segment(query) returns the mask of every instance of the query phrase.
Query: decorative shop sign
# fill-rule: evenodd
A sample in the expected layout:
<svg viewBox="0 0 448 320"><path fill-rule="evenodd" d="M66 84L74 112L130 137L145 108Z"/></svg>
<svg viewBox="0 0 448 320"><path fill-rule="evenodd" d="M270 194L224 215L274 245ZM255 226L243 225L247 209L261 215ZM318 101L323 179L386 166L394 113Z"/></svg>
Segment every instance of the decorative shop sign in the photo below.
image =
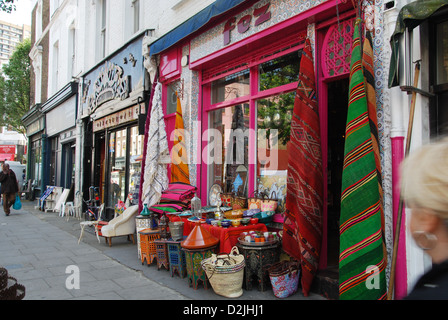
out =
<svg viewBox="0 0 448 320"><path fill-rule="evenodd" d="M16 146L14 145L0 145L0 154L15 154L16 152Z"/></svg>
<svg viewBox="0 0 448 320"><path fill-rule="evenodd" d="M98 120L94 121L93 126L93 131L95 132L126 123L132 121L137 120L140 113L140 109L139 105L138 105L128 108L107 116ZM145 112L144 107L141 112Z"/></svg>
<svg viewBox="0 0 448 320"><path fill-rule="evenodd" d="M231 41L231 31L237 28L238 33L242 34L248 31L251 25L252 20L254 19L254 26L257 26L271 19L271 13L269 9L270 7L270 3L269 3L259 8L254 8L252 15L248 14L240 18L236 24L236 17L232 17L225 23L223 32L224 38L224 45L228 45Z"/></svg>
<svg viewBox="0 0 448 320"><path fill-rule="evenodd" d="M81 106L83 116L93 115L102 106L112 104L114 100L118 103L126 99L133 100L133 93L137 94L144 90L144 71L143 60L138 58L141 54L143 37L140 37L127 44L114 54L109 57L102 63L87 73L83 78ZM130 101L129 106L134 103Z"/></svg>
<svg viewBox="0 0 448 320"><path fill-rule="evenodd" d="M94 83L93 88L93 93L87 98L87 102L90 112L91 113L104 103L114 99L124 100L129 97L130 90L130 76L124 76L123 68L107 60L104 66L101 70L98 77Z"/></svg>

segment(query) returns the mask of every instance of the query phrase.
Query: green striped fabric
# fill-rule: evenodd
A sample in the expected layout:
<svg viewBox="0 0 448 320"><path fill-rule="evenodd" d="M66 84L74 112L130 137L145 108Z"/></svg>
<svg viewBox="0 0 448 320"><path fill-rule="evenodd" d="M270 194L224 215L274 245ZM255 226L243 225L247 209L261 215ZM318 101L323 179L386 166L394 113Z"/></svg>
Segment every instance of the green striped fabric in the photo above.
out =
<svg viewBox="0 0 448 320"><path fill-rule="evenodd" d="M348 113L347 117L341 197L339 274L339 291L341 300L361 299L366 300L386 298L385 263L383 249L383 233L381 220L380 197L375 159L372 142L362 64L361 58L360 25L359 18L355 24L353 39L350 76Z"/></svg>

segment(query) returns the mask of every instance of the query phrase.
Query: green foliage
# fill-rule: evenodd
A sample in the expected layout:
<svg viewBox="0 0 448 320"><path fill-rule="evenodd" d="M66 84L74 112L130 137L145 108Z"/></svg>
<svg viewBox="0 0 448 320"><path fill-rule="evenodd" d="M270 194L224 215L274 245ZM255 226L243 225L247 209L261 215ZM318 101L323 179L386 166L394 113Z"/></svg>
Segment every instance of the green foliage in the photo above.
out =
<svg viewBox="0 0 448 320"><path fill-rule="evenodd" d="M29 110L30 94L30 71L31 69L29 55L31 47L31 43L29 39L26 39L17 46L10 59L9 63L3 66L3 71L0 77L0 114L4 116L0 118L0 126L8 126L18 132L24 133L26 132L21 119L25 113Z"/></svg>
<svg viewBox="0 0 448 320"><path fill-rule="evenodd" d="M4 11L8 13L12 13L11 12L16 9L16 5L14 4L14 0L0 0L0 10Z"/></svg>

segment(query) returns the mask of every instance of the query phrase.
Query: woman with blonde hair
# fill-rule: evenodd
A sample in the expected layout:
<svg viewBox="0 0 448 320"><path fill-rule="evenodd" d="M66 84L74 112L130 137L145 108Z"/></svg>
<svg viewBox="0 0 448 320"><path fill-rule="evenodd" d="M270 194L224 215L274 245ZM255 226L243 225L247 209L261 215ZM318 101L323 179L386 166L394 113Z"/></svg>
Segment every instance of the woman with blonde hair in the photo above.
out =
<svg viewBox="0 0 448 320"><path fill-rule="evenodd" d="M405 206L411 209L409 229L417 245L424 250L431 257L433 264L432 269L421 277L406 299L448 299L448 139L437 142L426 145L411 153L403 162L401 168L401 193Z"/></svg>

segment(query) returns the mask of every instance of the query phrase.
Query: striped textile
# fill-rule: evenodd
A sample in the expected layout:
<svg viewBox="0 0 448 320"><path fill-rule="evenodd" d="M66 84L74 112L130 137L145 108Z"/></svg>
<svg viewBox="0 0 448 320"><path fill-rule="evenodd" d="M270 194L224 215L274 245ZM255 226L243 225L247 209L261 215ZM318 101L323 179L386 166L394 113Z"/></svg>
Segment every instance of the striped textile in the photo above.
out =
<svg viewBox="0 0 448 320"><path fill-rule="evenodd" d="M378 174L375 159L374 147L370 125L363 71L361 59L360 18L355 22L355 28L353 38L350 77L348 113L347 117L341 197L340 236L339 279L339 292L341 300L361 299L365 300L386 299L386 287L385 272L386 262L383 247L383 236L380 193L378 186Z"/></svg>
<svg viewBox="0 0 448 320"><path fill-rule="evenodd" d="M175 122L174 136L174 140L173 147L171 155L172 162L171 167L171 183L176 182L190 183L189 176L189 172L187 156L186 144L184 131L184 127L181 104L179 99L177 96L177 106Z"/></svg>
<svg viewBox="0 0 448 320"><path fill-rule="evenodd" d="M378 135L378 126L376 102L374 71L373 60L372 37L370 31L367 30L365 39L364 39L362 63L364 74L364 80L366 93L370 128L371 130L372 146L375 158L377 172L378 186L380 194L380 206L383 230L384 233L384 219L383 198L382 175L380 151L380 147Z"/></svg>
<svg viewBox="0 0 448 320"><path fill-rule="evenodd" d="M162 85L158 82L154 91L152 107L150 115L150 122L148 132L147 146L145 156L145 167L141 169L144 170L144 178L141 195L142 203L146 204L150 207L159 202L163 191L168 187L168 177L166 160L169 156L168 140L166 134L162 103Z"/></svg>
<svg viewBox="0 0 448 320"><path fill-rule="evenodd" d="M291 128L290 142L288 148L288 159L286 209L282 244L284 251L301 263L302 276L301 283L304 296L308 296L311 285L318 268L319 262L322 238L323 183L323 179L319 115L316 97L313 59L310 41L306 39L300 63L299 79L295 99Z"/></svg>

